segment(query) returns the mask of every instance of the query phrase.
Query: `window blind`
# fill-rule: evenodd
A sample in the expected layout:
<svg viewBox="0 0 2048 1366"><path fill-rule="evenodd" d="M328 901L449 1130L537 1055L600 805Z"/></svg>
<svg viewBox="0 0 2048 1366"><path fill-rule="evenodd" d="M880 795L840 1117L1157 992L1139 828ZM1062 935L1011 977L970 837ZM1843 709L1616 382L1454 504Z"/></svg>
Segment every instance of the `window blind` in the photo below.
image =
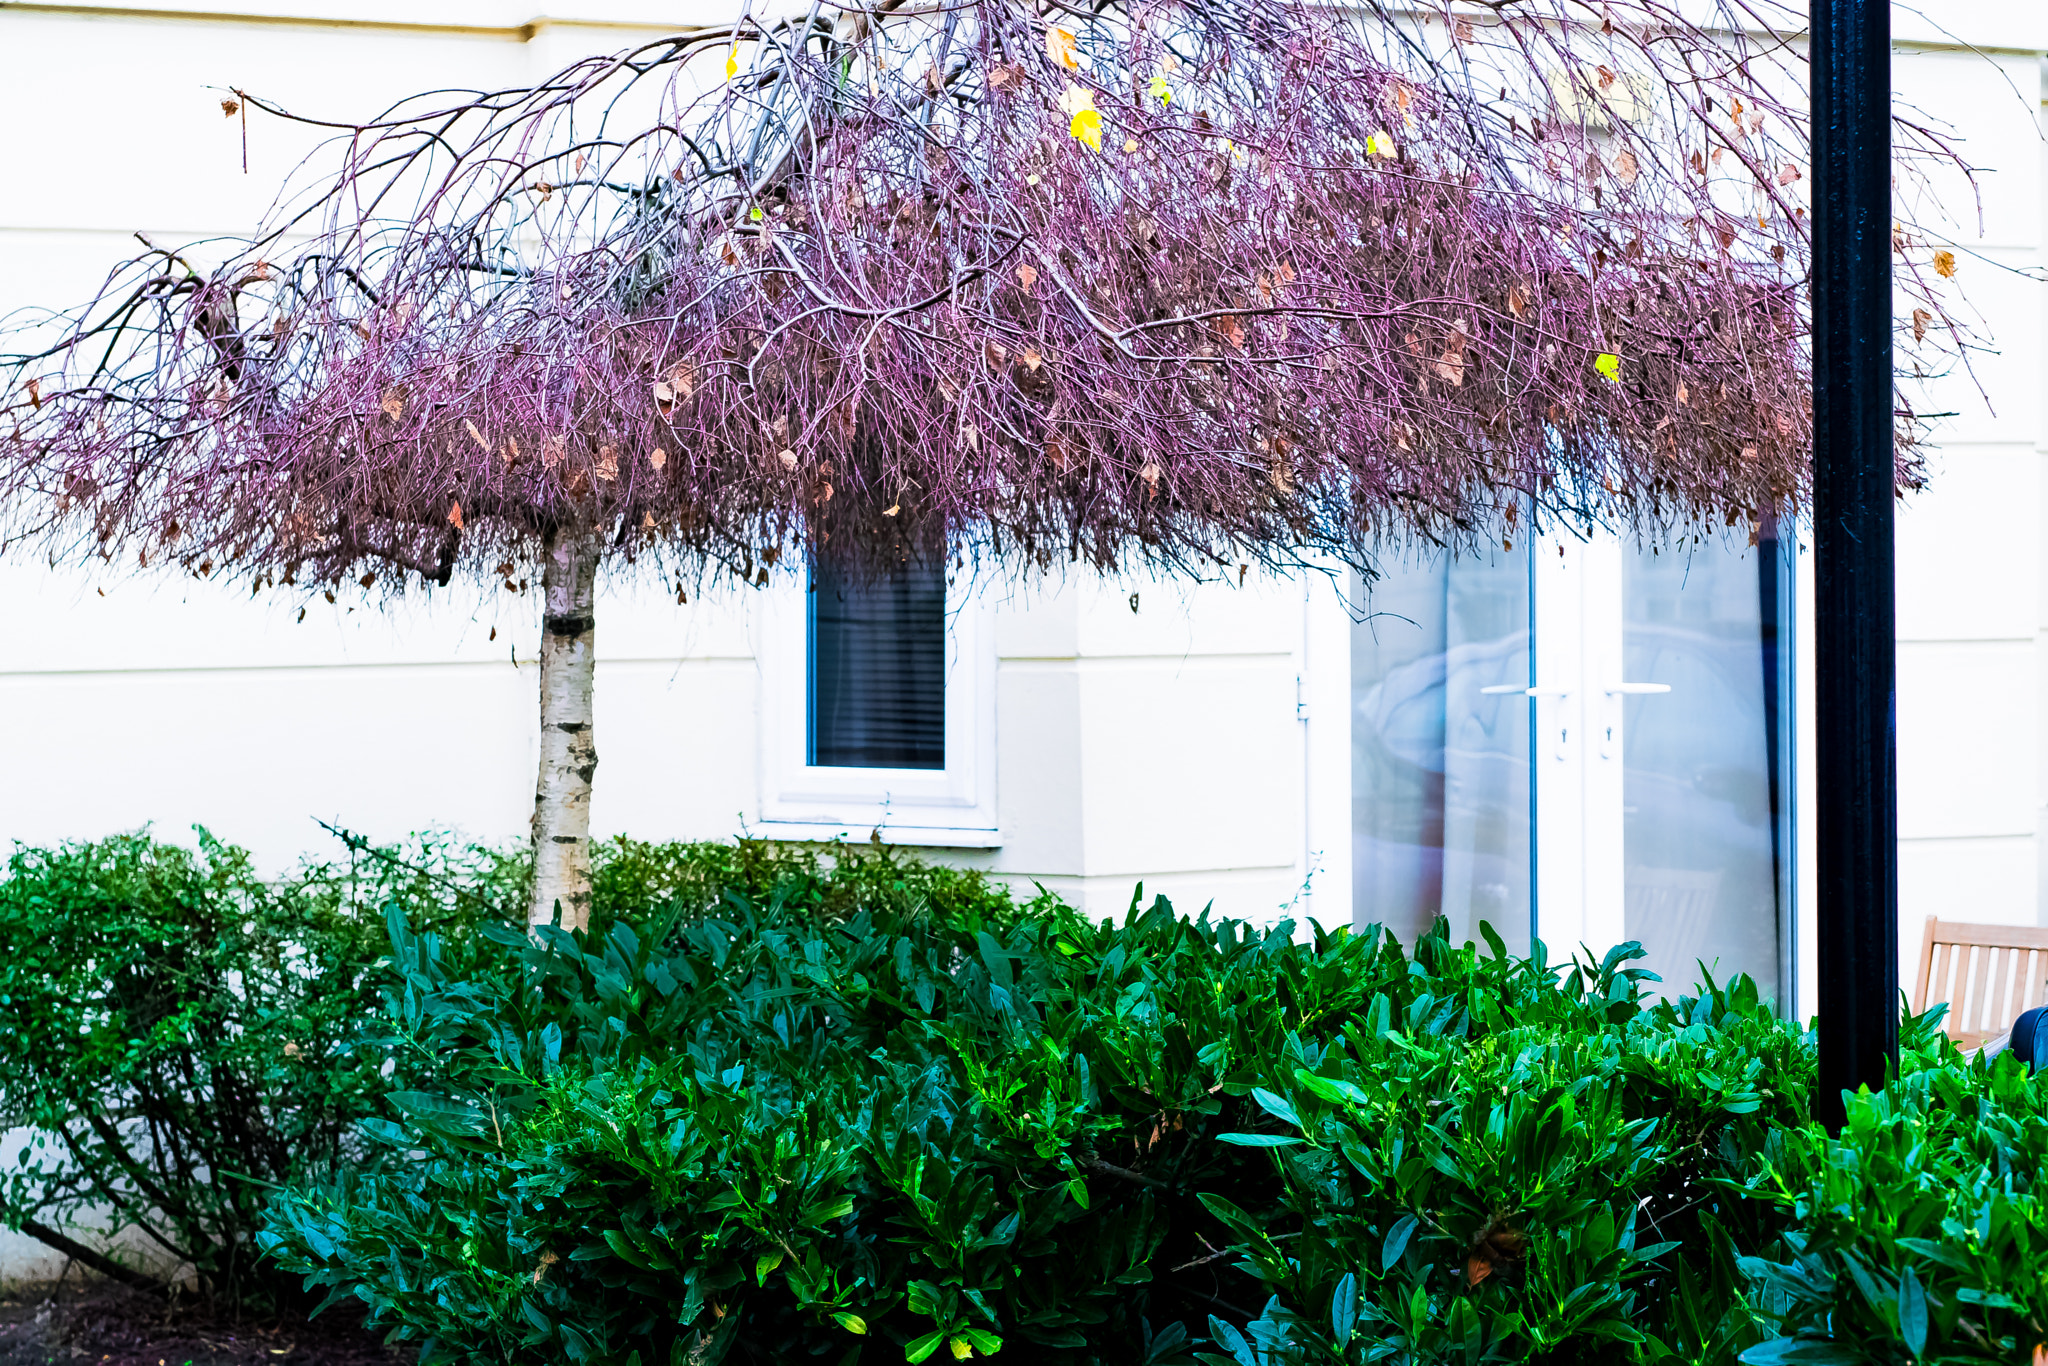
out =
<svg viewBox="0 0 2048 1366"><path fill-rule="evenodd" d="M808 709L807 764L819 767L941 769L945 767L944 687L946 667L945 564L910 564L885 578L857 579L826 564L813 563L808 598Z"/></svg>

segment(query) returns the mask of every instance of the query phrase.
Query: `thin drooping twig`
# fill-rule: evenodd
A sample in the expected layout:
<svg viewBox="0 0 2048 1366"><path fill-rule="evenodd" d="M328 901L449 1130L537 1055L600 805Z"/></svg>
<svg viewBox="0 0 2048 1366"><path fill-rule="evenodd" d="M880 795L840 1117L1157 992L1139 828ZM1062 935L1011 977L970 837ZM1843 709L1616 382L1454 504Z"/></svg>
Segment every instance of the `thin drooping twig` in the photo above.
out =
<svg viewBox="0 0 2048 1366"><path fill-rule="evenodd" d="M1797 14L1759 0L1394 7L1189 0L1083 9L988 0L924 9L819 3L781 20L758 15L579 62L531 87L419 95L359 124L307 117L238 90L239 107L335 131L332 156L312 158L252 239L145 250L82 309L12 319L0 368L0 542L310 591L499 578L516 587L551 536L589 534L609 563L758 574L822 551L857 569L938 553L1018 565L1292 563L1326 553L1367 569L1391 543L1472 545L1561 519L1678 532L1797 514L1807 489L1805 131ZM1967 335L1912 261L1913 345L1938 365ZM1900 132L1906 162L1958 162L1937 134L1909 121ZM1916 484L1912 414L1901 401L1899 483Z"/></svg>

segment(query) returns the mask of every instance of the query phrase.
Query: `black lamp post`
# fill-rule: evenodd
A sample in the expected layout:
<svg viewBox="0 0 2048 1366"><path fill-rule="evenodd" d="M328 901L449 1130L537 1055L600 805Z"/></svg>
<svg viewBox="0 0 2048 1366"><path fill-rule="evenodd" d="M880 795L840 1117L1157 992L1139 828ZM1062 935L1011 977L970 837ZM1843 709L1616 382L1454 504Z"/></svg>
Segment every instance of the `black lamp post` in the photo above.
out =
<svg viewBox="0 0 2048 1366"><path fill-rule="evenodd" d="M1844 1121L1841 1091L1863 1084L1879 1087L1897 1062L1898 1003L1893 512L1894 502L1894 408L1891 287L1890 38L1888 0L1811 0L1813 175L1814 493L1819 1082L1814 1115L1833 1129Z"/></svg>

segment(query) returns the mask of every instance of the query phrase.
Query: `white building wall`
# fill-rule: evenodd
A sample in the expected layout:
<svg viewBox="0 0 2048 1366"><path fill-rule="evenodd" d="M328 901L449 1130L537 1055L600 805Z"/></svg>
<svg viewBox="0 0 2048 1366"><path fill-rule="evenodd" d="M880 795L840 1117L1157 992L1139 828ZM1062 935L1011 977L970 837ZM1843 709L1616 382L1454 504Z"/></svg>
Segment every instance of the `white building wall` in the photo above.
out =
<svg viewBox="0 0 2048 1366"><path fill-rule="evenodd" d="M1911 208L1934 239L1907 248L1924 272L1936 247L1952 246L1960 267L1942 295L1982 336L1968 370L1930 383L1915 399L1922 412L1954 412L1936 423L1928 455L1929 487L1900 505L1897 530L1898 746L1901 983L1913 991L1925 918L2031 924L2043 920L2041 837L2048 772L2042 756L2044 584L2043 379L2043 252L2042 49L2048 45L2048 12L2039 7L1946 4L1919 16L1895 9L1899 45L1892 68L1897 101L1951 134L1977 174L1975 194L1955 171L1938 175Z"/></svg>

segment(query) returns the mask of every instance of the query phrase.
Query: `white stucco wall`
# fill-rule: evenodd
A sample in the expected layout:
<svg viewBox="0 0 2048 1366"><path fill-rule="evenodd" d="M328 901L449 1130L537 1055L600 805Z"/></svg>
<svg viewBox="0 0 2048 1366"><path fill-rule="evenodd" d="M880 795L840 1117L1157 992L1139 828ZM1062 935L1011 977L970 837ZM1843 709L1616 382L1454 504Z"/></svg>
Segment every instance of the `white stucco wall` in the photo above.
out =
<svg viewBox="0 0 2048 1366"><path fill-rule="evenodd" d="M2044 807L2042 632L2048 611L2044 590L2043 411L2044 208L2041 49L2048 44L2048 11L2039 6L1934 6L1926 20L1895 10L1902 44L1893 61L1896 96L1951 130L1974 167L1982 209L1956 174L1941 175L1915 209L1923 226L1955 248L1960 268L1947 297L1977 316L1989 348L1972 356L1970 374L1955 374L1925 387L1922 411L1955 411L1935 426L1928 488L1900 505L1897 532L1899 844L1901 981L1913 989L1925 917L2020 924L2043 922L2041 835ZM1911 248L1923 263L1943 240Z"/></svg>

